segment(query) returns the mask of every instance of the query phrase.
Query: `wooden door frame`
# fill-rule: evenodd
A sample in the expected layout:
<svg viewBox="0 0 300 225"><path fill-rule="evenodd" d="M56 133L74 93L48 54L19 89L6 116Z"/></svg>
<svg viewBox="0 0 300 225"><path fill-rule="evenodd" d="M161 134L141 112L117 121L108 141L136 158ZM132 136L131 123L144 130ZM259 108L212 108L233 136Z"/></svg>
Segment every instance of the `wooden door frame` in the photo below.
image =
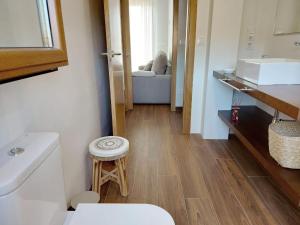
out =
<svg viewBox="0 0 300 225"><path fill-rule="evenodd" d="M176 111L176 87L177 71L177 67L178 47L178 36L179 16L179 0L173 0L173 28L172 47L172 67L171 86L171 111Z"/></svg>
<svg viewBox="0 0 300 225"><path fill-rule="evenodd" d="M112 54L111 49L112 51L111 40L110 20L110 16L109 5L110 0L103 0L104 11L105 23L105 27L106 33L105 31L106 38L107 52L106 54L108 58L109 81L110 89L111 105L112 125L113 131L113 135L118 136L125 137L126 132L125 131L125 100L124 98L121 105L118 101L115 100L117 99L115 86L116 82L115 83L114 75L112 69ZM120 83L122 83L117 90L124 87L123 86L123 81ZM121 14L121 2L120 4L120 14ZM122 19L120 15L120 24L122 20ZM121 111L121 113L117 112Z"/></svg>
<svg viewBox="0 0 300 225"><path fill-rule="evenodd" d="M197 11L197 0L188 0L187 24L187 29L186 52L185 74L184 81L184 88L183 111L183 134L191 134L191 125L192 103L192 97L193 85L194 71L195 49L196 45Z"/></svg>
<svg viewBox="0 0 300 225"><path fill-rule="evenodd" d="M126 110L133 110L133 102L132 79L131 55L130 33L129 4L129 0L120 0L121 4L121 18L122 34L123 54L124 66L125 88L126 106ZM171 111L176 111L176 85L177 67L178 45L178 34L179 12L179 0L173 0L173 25L172 48L172 65L171 88Z"/></svg>
<svg viewBox="0 0 300 225"><path fill-rule="evenodd" d="M183 133L188 134L190 133L191 124L192 102L193 77L194 75L194 65L196 41L197 6L197 0L188 0L187 25L186 56L185 68L184 87L183 114ZM131 57L130 34L129 5L129 0L121 0L121 19L123 47L124 70L125 84L126 107L127 111L133 109L132 79ZM178 46L179 6L179 0L173 0L173 22L172 65L171 92L171 111L176 111L176 88L177 68Z"/></svg>
<svg viewBox="0 0 300 225"><path fill-rule="evenodd" d="M133 101L132 80L132 74L131 57L131 53L130 32L130 27L129 6L129 0L120 0L121 10L121 27L122 37L123 59L124 73L125 95L125 103L126 111L134 109L133 108Z"/></svg>

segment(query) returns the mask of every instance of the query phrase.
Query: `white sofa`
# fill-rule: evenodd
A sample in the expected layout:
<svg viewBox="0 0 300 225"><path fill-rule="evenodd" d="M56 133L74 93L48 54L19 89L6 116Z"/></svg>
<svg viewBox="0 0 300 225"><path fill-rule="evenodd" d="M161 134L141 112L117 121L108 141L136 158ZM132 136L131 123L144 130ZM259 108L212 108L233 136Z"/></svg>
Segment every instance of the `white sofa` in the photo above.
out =
<svg viewBox="0 0 300 225"><path fill-rule="evenodd" d="M151 71L137 71L133 73L133 102L136 104L170 104L171 100L171 75L168 74L158 75Z"/></svg>

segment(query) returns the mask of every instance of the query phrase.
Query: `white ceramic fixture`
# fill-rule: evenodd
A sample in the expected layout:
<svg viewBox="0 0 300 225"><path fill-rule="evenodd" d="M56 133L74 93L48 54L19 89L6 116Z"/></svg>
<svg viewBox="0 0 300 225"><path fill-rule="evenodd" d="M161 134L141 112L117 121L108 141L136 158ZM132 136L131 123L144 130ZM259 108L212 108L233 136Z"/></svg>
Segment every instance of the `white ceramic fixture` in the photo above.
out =
<svg viewBox="0 0 300 225"><path fill-rule="evenodd" d="M52 133L31 133L23 136L7 146L0 150L0 225L63 225L66 215L66 203L64 189L64 183L62 169L59 143L58 138L58 134ZM16 148L24 150L18 155L11 154L10 150Z"/></svg>
<svg viewBox="0 0 300 225"><path fill-rule="evenodd" d="M236 75L241 78L258 85L265 85L288 84L300 84L300 60L293 59L277 58L265 58L261 59L240 59L238 62Z"/></svg>
<svg viewBox="0 0 300 225"><path fill-rule="evenodd" d="M74 213L71 220L69 225L175 225L173 220L169 213L168 213L160 207L148 204L80 204Z"/></svg>
<svg viewBox="0 0 300 225"><path fill-rule="evenodd" d="M0 150L0 225L108 225L175 225L171 216L164 210L154 205L140 204L79 204L77 210L71 213L67 211L67 206L65 198L63 173L61 161L61 155L59 141L59 135L55 133L30 133L21 137L12 143Z"/></svg>

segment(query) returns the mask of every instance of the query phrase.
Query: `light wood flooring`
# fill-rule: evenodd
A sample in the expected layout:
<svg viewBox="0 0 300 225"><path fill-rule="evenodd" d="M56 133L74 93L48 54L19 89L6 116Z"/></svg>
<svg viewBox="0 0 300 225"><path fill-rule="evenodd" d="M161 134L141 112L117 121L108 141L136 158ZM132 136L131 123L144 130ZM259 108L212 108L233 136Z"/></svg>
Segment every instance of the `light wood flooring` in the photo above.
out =
<svg viewBox="0 0 300 225"><path fill-rule="evenodd" d="M168 106L160 105L156 106L150 105L136 105L133 111L127 113L127 136L130 142L130 151L128 169L129 197L121 197L117 185L110 183L102 189L102 202L111 203L148 203L158 205L168 211L174 218L176 225L266 225L270 224L293 225L300 225L300 211L294 208L283 195L278 192L264 172L260 168L237 139L233 137L228 141L211 141L203 140L197 135L181 135L181 113L171 113Z"/></svg>

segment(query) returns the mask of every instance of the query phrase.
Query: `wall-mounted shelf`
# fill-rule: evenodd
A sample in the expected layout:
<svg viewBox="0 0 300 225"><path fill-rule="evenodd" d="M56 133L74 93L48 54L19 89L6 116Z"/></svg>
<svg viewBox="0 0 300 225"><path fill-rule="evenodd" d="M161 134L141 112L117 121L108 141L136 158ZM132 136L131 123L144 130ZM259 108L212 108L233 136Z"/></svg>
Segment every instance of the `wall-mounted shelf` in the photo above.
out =
<svg viewBox="0 0 300 225"><path fill-rule="evenodd" d="M260 86L246 81L237 77L232 74L225 74L221 72L215 71L214 73L214 77L223 83L236 90L247 93L250 96L257 99L262 102L295 119L300 120L300 85L270 85Z"/></svg>
<svg viewBox="0 0 300 225"><path fill-rule="evenodd" d="M247 148L254 157L270 176L276 185L290 200L296 207L300 208L300 170L296 170L286 169L277 164L277 162L271 157L269 153L268 142L268 129L269 125L272 121L272 116L271 116L257 107L255 106L242 106L239 112L239 122L237 123L232 122L231 117L231 110L219 111L219 116L225 123L236 135L239 139Z"/></svg>
<svg viewBox="0 0 300 225"><path fill-rule="evenodd" d="M272 116L255 106L242 106L239 112L239 119L238 123L232 122L231 110L219 111L218 115L223 121L236 135L254 157L270 176L275 185L285 194L296 207L300 208L300 170L294 170L283 168L270 156L268 142L268 128L273 119ZM289 116L300 121L300 85L282 85L260 86L246 81L237 77L232 74L225 74L221 72L215 71L213 76L225 85L234 90L242 92L260 101Z"/></svg>

